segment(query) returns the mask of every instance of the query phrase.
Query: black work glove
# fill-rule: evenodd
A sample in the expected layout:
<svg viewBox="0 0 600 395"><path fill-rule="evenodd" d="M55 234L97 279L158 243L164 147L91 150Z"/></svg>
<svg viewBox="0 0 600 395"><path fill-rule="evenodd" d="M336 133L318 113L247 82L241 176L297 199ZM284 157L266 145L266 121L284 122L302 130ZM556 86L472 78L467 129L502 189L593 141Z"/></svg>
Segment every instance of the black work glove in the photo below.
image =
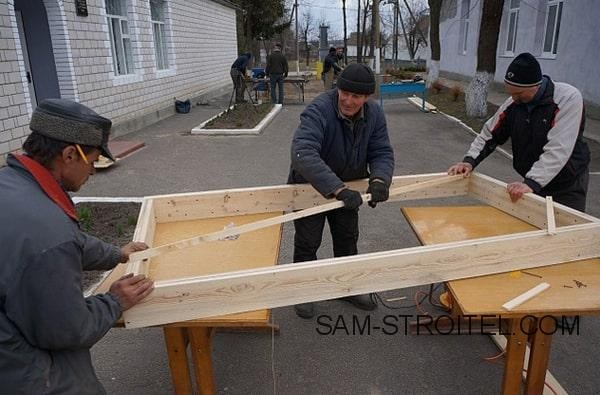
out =
<svg viewBox="0 0 600 395"><path fill-rule="evenodd" d="M375 208L378 202L382 202L388 200L389 196L389 188L386 183L381 182L379 181L373 180L369 182L369 186L367 190L367 193L371 194L371 199L368 203L369 207Z"/></svg>
<svg viewBox="0 0 600 395"><path fill-rule="evenodd" d="M349 189L344 189L337 194L336 199L344 202L344 209L351 210L355 210L363 203L362 199L361 194L357 191Z"/></svg>

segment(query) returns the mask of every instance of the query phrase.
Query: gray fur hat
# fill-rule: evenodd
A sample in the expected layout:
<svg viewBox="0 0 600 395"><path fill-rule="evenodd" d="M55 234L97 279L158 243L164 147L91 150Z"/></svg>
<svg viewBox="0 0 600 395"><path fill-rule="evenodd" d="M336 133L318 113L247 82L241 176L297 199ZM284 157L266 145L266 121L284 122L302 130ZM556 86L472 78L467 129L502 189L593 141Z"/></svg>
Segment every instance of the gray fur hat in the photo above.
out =
<svg viewBox="0 0 600 395"><path fill-rule="evenodd" d="M102 155L114 161L115 160L109 150L107 145L112 123L110 120L99 115L89 108L79 103L65 99L45 99L39 103L32 116L29 126L31 130L42 135L61 141L71 143L85 145L95 147L101 151Z"/></svg>

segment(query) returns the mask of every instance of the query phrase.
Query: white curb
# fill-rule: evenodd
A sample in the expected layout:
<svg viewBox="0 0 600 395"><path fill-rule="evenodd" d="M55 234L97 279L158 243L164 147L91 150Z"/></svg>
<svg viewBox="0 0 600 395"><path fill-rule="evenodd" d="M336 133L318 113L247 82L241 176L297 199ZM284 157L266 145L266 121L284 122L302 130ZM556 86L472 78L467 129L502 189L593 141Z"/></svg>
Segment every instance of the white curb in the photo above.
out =
<svg viewBox="0 0 600 395"><path fill-rule="evenodd" d="M282 108L282 104L275 104L273 108L263 119L258 125L251 129L204 129L204 126L209 122L223 114L225 112L222 112L215 116L202 123L198 126L192 129L191 132L192 134L203 135L256 135L260 134L265 127L270 123L275 116Z"/></svg>

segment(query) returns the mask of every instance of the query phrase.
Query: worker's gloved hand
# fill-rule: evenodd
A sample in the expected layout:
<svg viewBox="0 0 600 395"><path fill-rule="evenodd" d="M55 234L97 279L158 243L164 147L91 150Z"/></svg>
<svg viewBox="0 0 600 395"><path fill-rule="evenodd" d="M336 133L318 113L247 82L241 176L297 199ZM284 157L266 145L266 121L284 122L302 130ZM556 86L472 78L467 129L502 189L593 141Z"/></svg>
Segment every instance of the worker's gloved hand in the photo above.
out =
<svg viewBox="0 0 600 395"><path fill-rule="evenodd" d="M357 191L345 188L336 195L336 199L344 202L344 209L351 210L355 210L363 203L362 199L361 194Z"/></svg>
<svg viewBox="0 0 600 395"><path fill-rule="evenodd" d="M375 208L378 202L382 202L388 200L389 196L389 188L386 183L383 182L376 179L369 181L369 186L367 190L367 193L371 194L371 199L368 203L369 207Z"/></svg>

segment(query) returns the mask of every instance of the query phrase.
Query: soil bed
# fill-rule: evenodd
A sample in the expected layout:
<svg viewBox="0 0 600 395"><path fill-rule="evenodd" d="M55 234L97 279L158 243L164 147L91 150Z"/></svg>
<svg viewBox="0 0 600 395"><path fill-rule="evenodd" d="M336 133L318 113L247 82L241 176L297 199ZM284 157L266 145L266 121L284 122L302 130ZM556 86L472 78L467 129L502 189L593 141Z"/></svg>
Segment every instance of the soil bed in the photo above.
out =
<svg viewBox="0 0 600 395"><path fill-rule="evenodd" d="M132 241L136 225L141 204L137 203L80 203L75 206L80 216L81 229L89 234L99 238L104 241L121 247ZM85 271L83 275L82 283L84 291L99 281L104 271Z"/></svg>
<svg viewBox="0 0 600 395"><path fill-rule="evenodd" d="M234 105L233 109L229 109L204 125L203 129L251 129L257 126L270 111L273 107L273 105L269 103L257 105L256 106L250 103L243 103Z"/></svg>

